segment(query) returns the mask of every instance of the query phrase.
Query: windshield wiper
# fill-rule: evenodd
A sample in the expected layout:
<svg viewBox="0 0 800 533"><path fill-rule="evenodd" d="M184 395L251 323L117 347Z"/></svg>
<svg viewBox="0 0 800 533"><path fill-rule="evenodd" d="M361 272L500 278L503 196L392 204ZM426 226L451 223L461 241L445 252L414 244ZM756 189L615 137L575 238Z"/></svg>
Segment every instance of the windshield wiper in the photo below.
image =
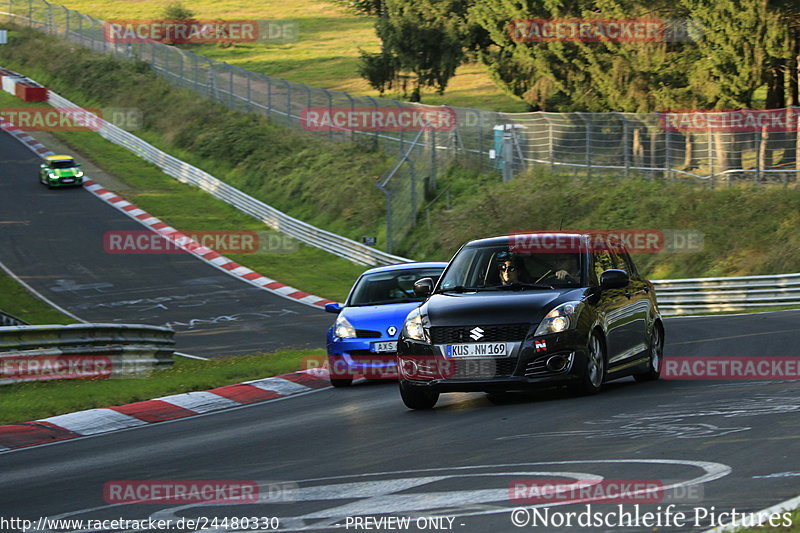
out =
<svg viewBox="0 0 800 533"><path fill-rule="evenodd" d="M437 293L454 292L461 293L469 291L474 291L478 288L471 287L467 287L462 285L457 286L448 288L441 289L436 291Z"/></svg>
<svg viewBox="0 0 800 533"><path fill-rule="evenodd" d="M487 287L485 289L500 290L516 290L533 289L554 290L553 286L544 284L528 283L518 282L514 282L507 285L499 285Z"/></svg>

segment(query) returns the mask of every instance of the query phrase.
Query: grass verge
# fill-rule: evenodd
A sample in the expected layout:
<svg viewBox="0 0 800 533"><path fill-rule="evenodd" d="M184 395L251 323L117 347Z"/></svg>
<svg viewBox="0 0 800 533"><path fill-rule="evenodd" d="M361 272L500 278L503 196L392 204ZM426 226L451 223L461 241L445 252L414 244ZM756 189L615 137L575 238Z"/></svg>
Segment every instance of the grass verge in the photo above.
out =
<svg viewBox="0 0 800 533"><path fill-rule="evenodd" d="M11 384L2 387L3 400L0 404L0 424L6 424L34 420L76 411L136 402L172 394L204 390L254 379L258 379L295 371L301 368L302 358L309 356L324 356L325 350L289 350L266 354L240 356L204 361L177 358L173 367L155 371L147 378L98 380L61 380Z"/></svg>
<svg viewBox="0 0 800 533"><path fill-rule="evenodd" d="M0 270L0 310L14 316L31 324L68 324L76 322L56 310L34 296L15 280Z"/></svg>

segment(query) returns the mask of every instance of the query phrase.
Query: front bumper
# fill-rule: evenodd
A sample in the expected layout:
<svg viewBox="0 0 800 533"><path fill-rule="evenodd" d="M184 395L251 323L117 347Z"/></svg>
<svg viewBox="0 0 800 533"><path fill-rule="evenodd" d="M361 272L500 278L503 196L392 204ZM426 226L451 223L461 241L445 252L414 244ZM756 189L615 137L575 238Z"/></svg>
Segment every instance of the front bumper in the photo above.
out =
<svg viewBox="0 0 800 533"><path fill-rule="evenodd" d="M363 376L369 379L385 379L396 380L398 376L395 352L385 352L377 353L372 351L373 344L377 342L396 342L396 339L385 338L372 338L366 339L359 338L355 339L337 339L327 343L329 373L333 379L345 379Z"/></svg>
<svg viewBox="0 0 800 533"><path fill-rule="evenodd" d="M61 177L63 178L47 178L47 183L52 187L65 187L80 186L83 184L84 178L82 177L67 178Z"/></svg>
<svg viewBox="0 0 800 533"><path fill-rule="evenodd" d="M401 340L398 344L398 371L402 381L438 392L506 391L548 387L568 384L579 379L586 364L586 342L572 329L566 332L534 338L530 337L523 341L514 343L509 356L493 358L475 357L445 357L444 346Z"/></svg>

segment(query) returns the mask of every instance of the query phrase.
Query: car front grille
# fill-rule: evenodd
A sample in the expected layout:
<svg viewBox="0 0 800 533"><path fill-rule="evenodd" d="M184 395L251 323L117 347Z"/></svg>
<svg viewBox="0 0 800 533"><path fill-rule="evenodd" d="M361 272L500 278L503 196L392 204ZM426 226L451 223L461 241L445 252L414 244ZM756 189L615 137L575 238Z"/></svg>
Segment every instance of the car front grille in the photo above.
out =
<svg viewBox="0 0 800 533"><path fill-rule="evenodd" d="M355 329L356 337L359 338L381 338L381 333L377 331L359 329Z"/></svg>
<svg viewBox="0 0 800 533"><path fill-rule="evenodd" d="M507 377L513 375L517 362L517 358L469 358L471 359L453 360L455 367L453 372L449 379L482 379L498 377Z"/></svg>
<svg viewBox="0 0 800 533"><path fill-rule="evenodd" d="M531 324L523 323L519 324L467 326L442 326L430 328L430 334L433 344L448 344L482 342L512 342L524 340ZM482 335L479 339L473 339L470 332L477 327L483 330Z"/></svg>

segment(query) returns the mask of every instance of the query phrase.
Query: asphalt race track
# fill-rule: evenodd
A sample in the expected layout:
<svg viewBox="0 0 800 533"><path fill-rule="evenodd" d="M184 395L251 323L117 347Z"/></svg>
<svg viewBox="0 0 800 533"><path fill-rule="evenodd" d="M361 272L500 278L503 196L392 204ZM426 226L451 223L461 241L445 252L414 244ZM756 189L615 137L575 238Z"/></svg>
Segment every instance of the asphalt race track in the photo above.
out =
<svg viewBox="0 0 800 533"><path fill-rule="evenodd" d="M210 517L280 517L280 530L364 530L344 527L348 516L444 517L453 519L451 526L425 529L473 532L512 531L511 510L519 505L508 498L508 483L521 479L653 479L675 488L676 509L687 512L690 528L665 527L661 531L702 530L710 524L707 516L694 525L694 513L760 510L798 495L799 480L800 398L796 382L664 381L640 384L627 379L610 383L599 396L575 398L558 391L544 391L493 404L483 393L443 395L434 411L411 412L402 405L395 383L367 383L347 389L322 389L312 393L208 415L0 454L0 502L10 515L35 520L42 516L92 519ZM667 356L740 355L800 355L796 329L800 310L749 316L725 316L666 320ZM223 480L289 484L294 502L268 501L241 505L107 504L103 495L104 484L112 480ZM555 531L648 531L644 528L527 527L520 530ZM583 511L586 502L552 506L553 511ZM619 504L593 503L591 512L612 512ZM641 513L668 504L640 503Z"/></svg>
<svg viewBox="0 0 800 533"><path fill-rule="evenodd" d="M144 227L81 188L49 190L36 181L40 159L8 134L0 130L0 262L50 300L87 321L167 325L176 330L177 350L203 356L216 356L258 352L288 347L324 347L324 330L332 323L331 315L305 305L296 303L240 281L188 254L110 254L103 251L104 232L115 230L143 231Z"/></svg>

